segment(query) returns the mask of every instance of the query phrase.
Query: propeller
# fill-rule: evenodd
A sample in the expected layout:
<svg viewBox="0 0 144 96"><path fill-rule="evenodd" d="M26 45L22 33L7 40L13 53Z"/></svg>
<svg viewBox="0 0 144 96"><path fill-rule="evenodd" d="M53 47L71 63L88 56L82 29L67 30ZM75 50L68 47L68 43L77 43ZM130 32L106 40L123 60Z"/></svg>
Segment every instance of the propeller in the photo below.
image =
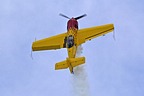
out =
<svg viewBox="0 0 144 96"><path fill-rule="evenodd" d="M79 16L75 18L77 20L86 16L88 15L85 14L80 16Z"/></svg>
<svg viewBox="0 0 144 96"><path fill-rule="evenodd" d="M84 14L75 18L73 19L77 20L86 16L88 15ZM65 15L60 13L59 15L68 19L72 19L70 18L69 17Z"/></svg>
<svg viewBox="0 0 144 96"><path fill-rule="evenodd" d="M69 17L65 15L60 13L59 15L68 19L72 19L70 18Z"/></svg>

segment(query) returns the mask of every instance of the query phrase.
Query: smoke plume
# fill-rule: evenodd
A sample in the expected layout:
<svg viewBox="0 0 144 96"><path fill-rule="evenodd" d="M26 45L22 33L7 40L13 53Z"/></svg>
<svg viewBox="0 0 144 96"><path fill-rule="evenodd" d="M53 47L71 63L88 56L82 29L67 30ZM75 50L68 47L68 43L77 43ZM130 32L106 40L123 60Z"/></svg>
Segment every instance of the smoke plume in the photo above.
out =
<svg viewBox="0 0 144 96"><path fill-rule="evenodd" d="M88 79L85 69L85 64L83 65L81 65L74 68L74 75L72 77L72 83L73 91L72 89L73 93L73 96L90 96L89 92L89 88ZM80 57L82 52L82 48L83 49L81 45L80 45L77 50L77 52L76 57Z"/></svg>

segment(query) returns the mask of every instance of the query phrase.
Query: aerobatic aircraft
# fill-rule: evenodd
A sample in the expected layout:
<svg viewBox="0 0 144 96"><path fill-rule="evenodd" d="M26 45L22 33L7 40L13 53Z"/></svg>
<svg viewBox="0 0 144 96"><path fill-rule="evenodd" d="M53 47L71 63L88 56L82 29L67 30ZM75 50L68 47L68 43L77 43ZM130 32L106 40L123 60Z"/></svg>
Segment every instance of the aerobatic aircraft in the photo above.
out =
<svg viewBox="0 0 144 96"><path fill-rule="evenodd" d="M57 70L69 68L70 72L73 73L74 73L73 68L77 66L85 63L85 57L76 57L76 54L78 46L84 43L89 40L90 40L99 36L102 36L108 33L113 31L114 29L114 25L112 24L107 24L99 26L90 27L90 28L79 29L78 26L78 22L77 20L81 18L86 16L86 14L80 16L75 18L74 17L70 18L68 16L61 14L59 15L69 19L67 23L67 32L60 34L47 38L33 42L32 46L32 50L34 51L51 50L55 49L54 50L63 48L67 48L68 56L66 59L66 60L59 62L55 64L55 70Z"/></svg>

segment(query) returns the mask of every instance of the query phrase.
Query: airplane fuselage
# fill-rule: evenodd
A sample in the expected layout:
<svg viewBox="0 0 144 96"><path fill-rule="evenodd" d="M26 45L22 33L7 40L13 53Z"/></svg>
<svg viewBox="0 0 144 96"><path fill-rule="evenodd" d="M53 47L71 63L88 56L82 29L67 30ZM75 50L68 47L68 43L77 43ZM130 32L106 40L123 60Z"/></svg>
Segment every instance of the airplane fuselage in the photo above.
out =
<svg viewBox="0 0 144 96"><path fill-rule="evenodd" d="M69 59L74 58L76 57L77 47L78 47L77 44L77 38L78 24L77 20L76 20L73 18L69 20L67 24L67 33L66 48L67 48L68 56L67 61L69 61ZM73 68L71 64L69 62L68 66L69 64L69 68L71 72L72 74L73 72Z"/></svg>
<svg viewBox="0 0 144 96"><path fill-rule="evenodd" d="M73 18L71 18L67 23L67 43L68 57L70 58L74 58L76 55L77 43L76 45L77 41L76 43L77 39L77 34L78 28L78 24L77 20L76 20Z"/></svg>

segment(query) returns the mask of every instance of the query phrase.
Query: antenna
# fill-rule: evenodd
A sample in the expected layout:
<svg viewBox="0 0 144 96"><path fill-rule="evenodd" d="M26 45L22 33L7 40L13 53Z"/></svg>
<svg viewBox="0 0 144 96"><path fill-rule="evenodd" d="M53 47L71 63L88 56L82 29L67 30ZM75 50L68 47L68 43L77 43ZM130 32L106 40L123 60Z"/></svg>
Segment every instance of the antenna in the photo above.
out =
<svg viewBox="0 0 144 96"><path fill-rule="evenodd" d="M113 32L113 38L116 42L115 33L115 29Z"/></svg>
<svg viewBox="0 0 144 96"><path fill-rule="evenodd" d="M33 59L32 51L31 49L31 54L30 54L32 61Z"/></svg>

